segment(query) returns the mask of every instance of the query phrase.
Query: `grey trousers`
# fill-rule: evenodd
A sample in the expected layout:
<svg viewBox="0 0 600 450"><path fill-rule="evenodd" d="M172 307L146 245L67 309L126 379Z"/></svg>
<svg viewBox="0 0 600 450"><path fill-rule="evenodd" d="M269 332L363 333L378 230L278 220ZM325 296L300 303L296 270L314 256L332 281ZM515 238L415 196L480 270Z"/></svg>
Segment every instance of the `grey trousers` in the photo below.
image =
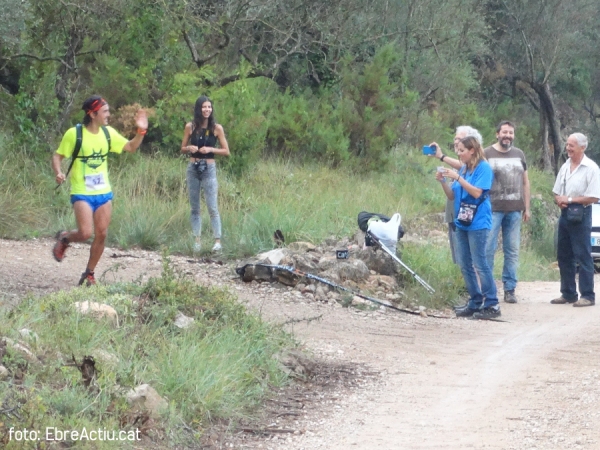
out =
<svg viewBox="0 0 600 450"><path fill-rule="evenodd" d="M189 163L186 172L186 176L191 214L190 219L193 233L195 237L200 237L202 224L200 212L200 194L202 190L209 214L214 238L221 239L221 221L217 206L218 184L216 174L216 163L208 164L206 170L200 174L192 163Z"/></svg>

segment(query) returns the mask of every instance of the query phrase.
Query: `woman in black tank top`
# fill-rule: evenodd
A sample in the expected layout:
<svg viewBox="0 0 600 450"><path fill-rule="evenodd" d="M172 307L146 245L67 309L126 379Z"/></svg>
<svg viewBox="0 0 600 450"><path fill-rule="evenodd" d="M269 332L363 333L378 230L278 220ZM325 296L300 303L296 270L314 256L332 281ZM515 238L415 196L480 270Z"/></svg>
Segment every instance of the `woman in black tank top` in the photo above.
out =
<svg viewBox="0 0 600 450"><path fill-rule="evenodd" d="M210 217L215 243L212 250L216 252L221 250L221 223L217 205L218 185L216 175L215 155L229 156L230 152L223 128L220 124L216 123L213 112L213 105L209 98L202 96L197 99L194 110L194 120L186 124L180 152L189 156L189 162L186 173L189 199L191 210L191 219L192 230L195 237L194 251L200 251L201 222L200 211L200 192L203 191Z"/></svg>

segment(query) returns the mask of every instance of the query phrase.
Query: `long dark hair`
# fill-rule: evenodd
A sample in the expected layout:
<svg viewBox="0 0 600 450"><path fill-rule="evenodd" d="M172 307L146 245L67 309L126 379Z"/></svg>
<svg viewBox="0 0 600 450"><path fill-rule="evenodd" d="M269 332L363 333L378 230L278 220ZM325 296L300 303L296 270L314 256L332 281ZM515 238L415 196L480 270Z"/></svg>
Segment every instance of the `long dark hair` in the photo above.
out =
<svg viewBox="0 0 600 450"><path fill-rule="evenodd" d="M201 96L195 101L194 114L194 118L193 123L194 127L194 131L201 129L202 123L204 119L202 112L202 106L204 102L209 102L213 108L212 112L208 118L207 129L214 133L216 122L214 115L214 106L212 101L206 96Z"/></svg>

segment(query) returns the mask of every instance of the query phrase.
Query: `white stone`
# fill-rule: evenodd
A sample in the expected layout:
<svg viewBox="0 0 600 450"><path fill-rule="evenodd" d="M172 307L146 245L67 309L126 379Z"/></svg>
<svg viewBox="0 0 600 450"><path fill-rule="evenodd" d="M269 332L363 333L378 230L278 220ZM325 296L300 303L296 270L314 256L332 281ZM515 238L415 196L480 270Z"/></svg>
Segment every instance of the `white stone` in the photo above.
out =
<svg viewBox="0 0 600 450"><path fill-rule="evenodd" d="M21 342L17 342L9 338L5 338L1 339L9 346L13 349L23 354L28 361L33 362L38 362L37 358L25 344Z"/></svg>
<svg viewBox="0 0 600 450"><path fill-rule="evenodd" d="M194 322L194 318L190 317L187 316L180 312L178 312L176 316L174 321L174 325L181 329L185 329L192 325Z"/></svg>
<svg viewBox="0 0 600 450"><path fill-rule="evenodd" d="M303 251L307 252L309 251L313 251L317 248L314 244L307 242L297 241L299 242L293 242L288 245L288 249L295 251Z"/></svg>
<svg viewBox="0 0 600 450"><path fill-rule="evenodd" d="M366 304L371 303L365 299L362 298L357 296L353 296L352 303L359 304Z"/></svg>
<svg viewBox="0 0 600 450"><path fill-rule="evenodd" d="M84 315L90 315L96 318L108 318L114 323L118 325L118 315L115 309L108 305L95 302L87 301L82 302L75 302L74 306L78 312Z"/></svg>
<svg viewBox="0 0 600 450"><path fill-rule="evenodd" d="M157 418L159 417L160 413L168 407L168 403L158 394L154 388L147 384L143 384L128 392L126 396L128 402L131 406L146 410L150 413L152 417Z"/></svg>
<svg viewBox="0 0 600 450"><path fill-rule="evenodd" d="M281 260L288 255L289 252L285 249L275 249L270 251L262 253L256 256L261 260L267 260L271 264L276 265L280 264Z"/></svg>
<svg viewBox="0 0 600 450"><path fill-rule="evenodd" d="M40 338L39 337L36 333L29 329L25 328L22 329L18 331L23 338L35 341L36 341Z"/></svg>
<svg viewBox="0 0 600 450"><path fill-rule="evenodd" d="M99 360L105 363L109 364L114 365L118 364L119 360L118 357L111 353L107 351L100 349L96 349L93 353L94 357Z"/></svg>

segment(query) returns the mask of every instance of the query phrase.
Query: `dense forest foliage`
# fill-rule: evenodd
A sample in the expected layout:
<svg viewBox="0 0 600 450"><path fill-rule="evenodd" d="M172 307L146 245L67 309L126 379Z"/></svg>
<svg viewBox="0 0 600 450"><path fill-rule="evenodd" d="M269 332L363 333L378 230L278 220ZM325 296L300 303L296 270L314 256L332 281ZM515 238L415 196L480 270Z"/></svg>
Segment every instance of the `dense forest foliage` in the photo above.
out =
<svg viewBox="0 0 600 450"><path fill-rule="evenodd" d="M450 144L454 126L469 124L480 129L488 144L495 138L495 123L504 118L517 122L517 144L527 152L531 164L551 173L562 158L565 139L571 132L580 131L590 136L589 156L600 156L597 101L600 95L599 67L600 63L600 3L596 0L369 0L206 0L202 1L140 0L0 0L0 131L33 154L45 155L56 148L57 140L67 127L81 120L80 104L87 96L99 93L111 103L114 126L123 125L132 104L139 103L155 111L143 151L177 153L185 121L191 118L194 100L203 93L214 99L216 119L224 125L232 151L227 167L239 175L261 157L276 155L297 160L317 160L325 164L367 170L384 168L393 149L436 141Z"/></svg>

